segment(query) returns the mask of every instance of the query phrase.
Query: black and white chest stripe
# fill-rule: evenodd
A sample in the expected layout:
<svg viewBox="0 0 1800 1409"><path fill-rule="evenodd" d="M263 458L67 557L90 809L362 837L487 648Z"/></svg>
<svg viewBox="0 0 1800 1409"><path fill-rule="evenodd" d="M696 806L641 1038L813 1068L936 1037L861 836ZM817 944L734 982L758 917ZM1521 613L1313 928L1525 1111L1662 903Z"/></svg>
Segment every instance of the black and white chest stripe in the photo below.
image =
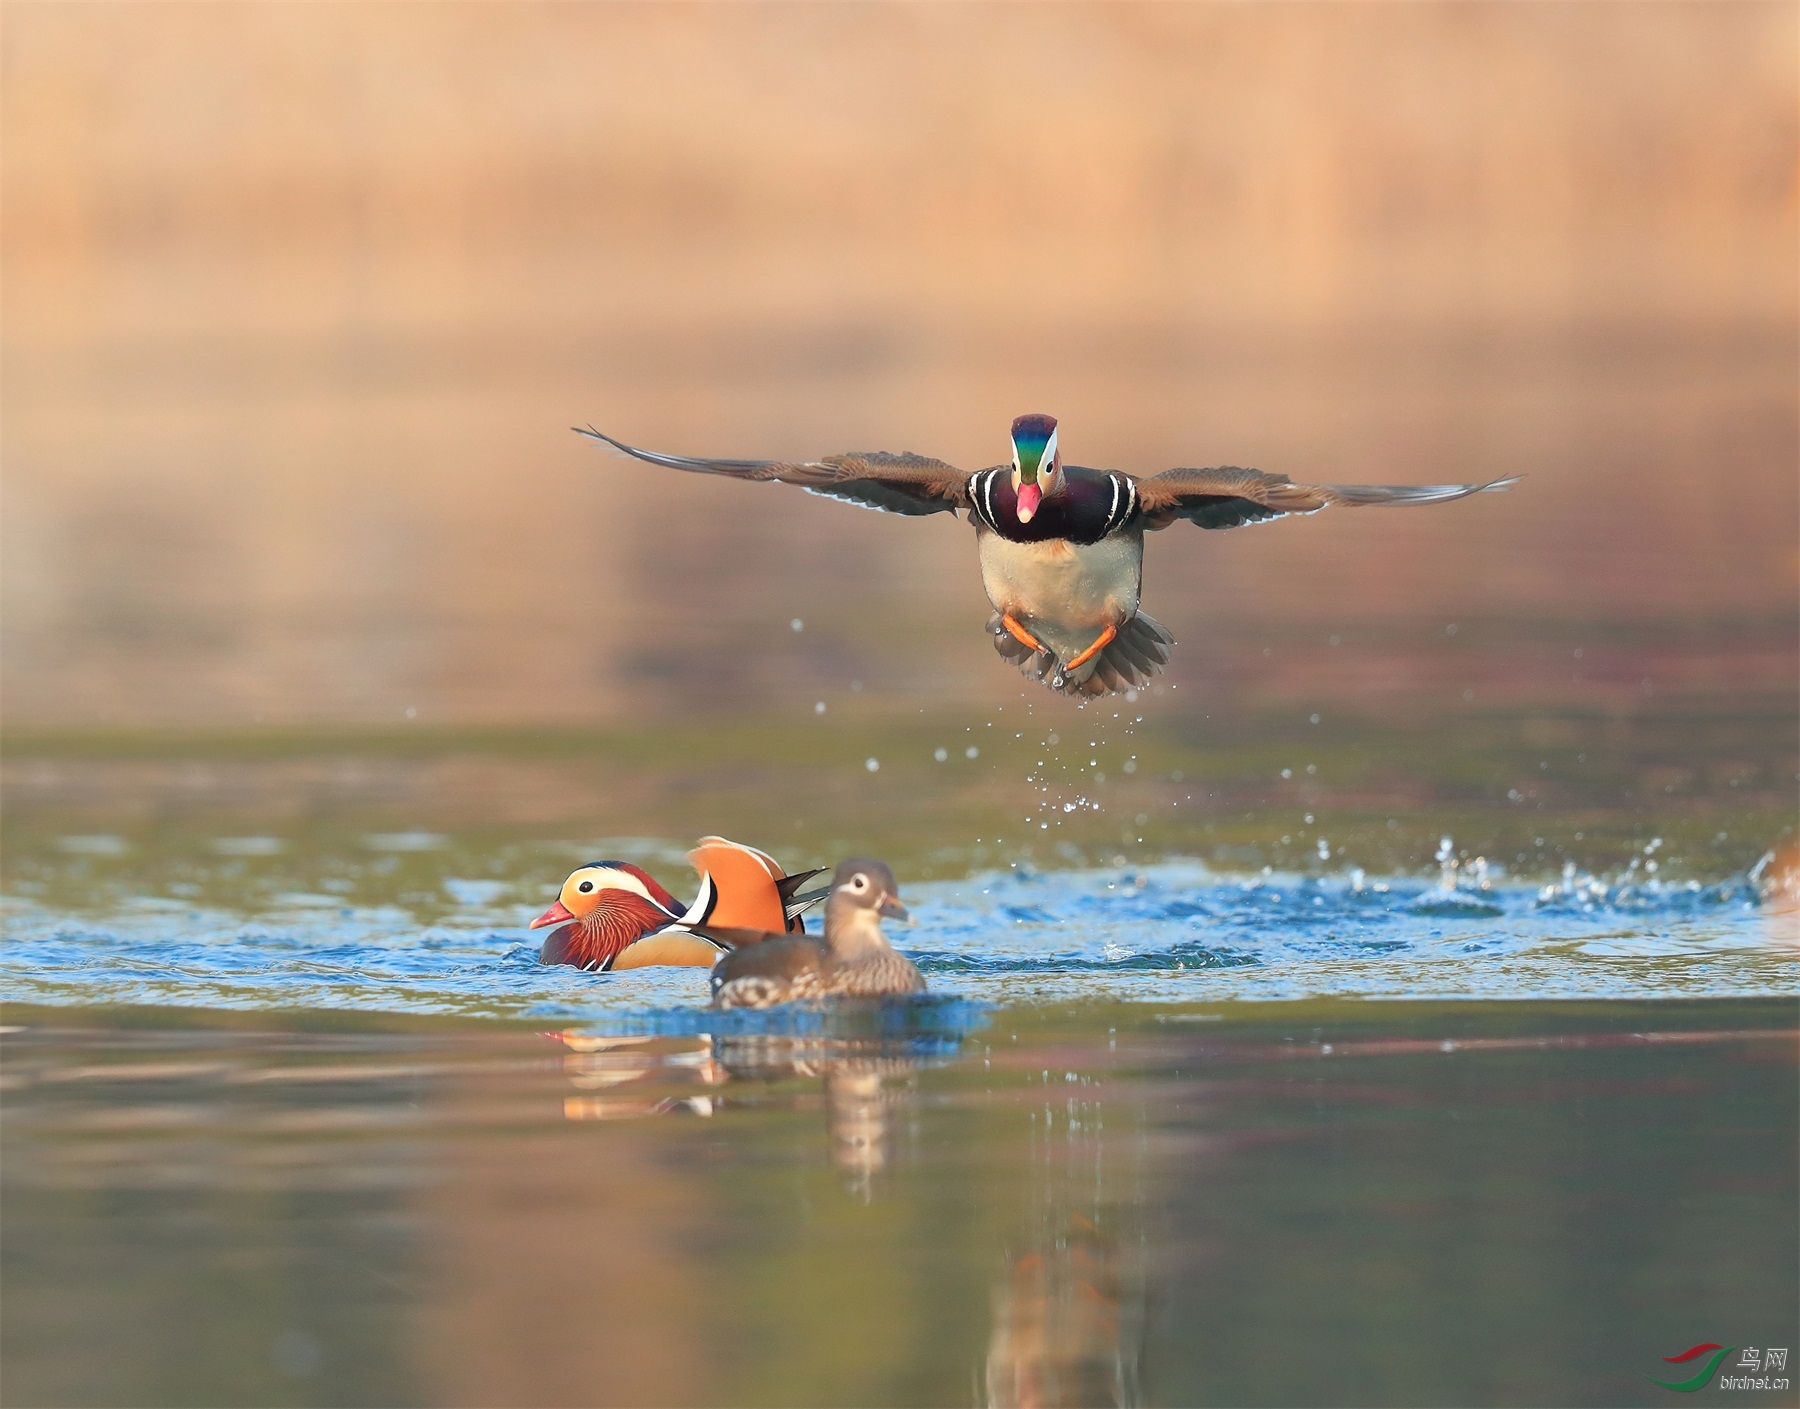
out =
<svg viewBox="0 0 1800 1409"><path fill-rule="evenodd" d="M971 507L971 516L990 530L998 531L993 500L995 488L1004 470L992 469L974 474L967 483L967 492Z"/></svg>
<svg viewBox="0 0 1800 1409"><path fill-rule="evenodd" d="M1108 472L1106 476L1111 489L1111 501L1107 519L1093 542L1112 534L1132 523L1140 512L1140 496L1133 477L1117 472ZM980 472L970 478L967 488L972 517L991 530L1001 532L995 501L996 490L1010 472L1003 467Z"/></svg>
<svg viewBox="0 0 1800 1409"><path fill-rule="evenodd" d="M1117 472L1109 472L1107 477L1112 489L1112 507L1101 536L1108 536L1125 527L1137 517L1140 506L1139 494L1133 477Z"/></svg>

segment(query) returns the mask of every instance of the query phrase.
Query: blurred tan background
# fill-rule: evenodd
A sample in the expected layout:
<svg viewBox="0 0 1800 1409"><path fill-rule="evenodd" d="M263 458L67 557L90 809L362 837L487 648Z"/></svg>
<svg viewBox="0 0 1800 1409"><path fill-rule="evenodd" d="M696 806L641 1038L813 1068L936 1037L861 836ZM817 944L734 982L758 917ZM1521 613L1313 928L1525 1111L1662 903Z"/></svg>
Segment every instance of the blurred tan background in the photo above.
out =
<svg viewBox="0 0 1800 1409"><path fill-rule="evenodd" d="M1151 540L1145 604L1181 638L1174 676L1200 700L1342 699L1358 706L1491 695L1626 699L1645 691L1792 692L1797 555L1796 10L1792 4L1041 5L9 4L3 27L4 710L13 725L610 720L681 708L803 709L856 683L895 698L1017 696L980 630L987 616L966 525L885 517L781 489L727 485L624 462L568 433L580 421L663 450L753 456L912 448L975 468L1002 460L1013 414L1053 411L1071 461L1152 472L1172 464L1245 463L1307 479L1428 481L1527 473L1514 492L1432 510L1332 514L1222 534L1177 527Z"/></svg>

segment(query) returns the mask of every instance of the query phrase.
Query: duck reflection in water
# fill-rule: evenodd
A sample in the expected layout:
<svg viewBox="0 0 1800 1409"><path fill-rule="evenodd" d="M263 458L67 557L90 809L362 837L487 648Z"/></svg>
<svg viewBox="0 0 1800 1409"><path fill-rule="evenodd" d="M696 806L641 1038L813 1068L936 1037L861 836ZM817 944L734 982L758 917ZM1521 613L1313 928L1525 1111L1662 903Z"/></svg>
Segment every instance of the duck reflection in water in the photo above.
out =
<svg viewBox="0 0 1800 1409"><path fill-rule="evenodd" d="M566 1096L562 1105L566 1120L611 1120L681 1112L710 1117L716 1108L710 1090L729 1079L725 1070L713 1057L710 1038L675 1038L635 1035L594 1035L559 1031L548 1035L568 1049L563 1059L564 1074L572 1085L585 1091L607 1091L607 1096ZM648 1089L627 1092L616 1089L643 1083ZM698 1093L684 1094L691 1087L701 1088Z"/></svg>
<svg viewBox="0 0 1800 1409"><path fill-rule="evenodd" d="M993 1293L993 1323L985 1366L986 1402L995 1409L1044 1409L1048 1406L1134 1405L1140 1403L1137 1362L1141 1335L1141 1281L1136 1260L1129 1257L1117 1236L1104 1234L1100 1225L1079 1212L1070 1212L1061 1228L1031 1250L1015 1258Z"/></svg>
<svg viewBox="0 0 1800 1409"><path fill-rule="evenodd" d="M1017 1187L1020 1216L1008 1258L991 1285L992 1318L984 1369L985 1403L995 1409L1046 1409L1050 1406L1125 1406L1143 1403L1140 1381L1150 1260L1143 1229L1147 1203L1145 1151L1141 1144L1108 1133L1109 1083L1105 1074L1083 1075L1077 1086L1064 1088L1053 1101L1033 1092L1028 1175Z"/></svg>
<svg viewBox="0 0 1800 1409"><path fill-rule="evenodd" d="M822 1079L833 1162L847 1177L853 1190L866 1201L873 1196L873 1177L889 1164L893 1113L917 1100L910 1081L924 1060L892 1039L750 1034L712 1037L599 1036L566 1032L550 1034L568 1049L562 1061L569 1083L591 1094L565 1096L562 1111L569 1120L616 1120L668 1114L714 1115L725 1102L720 1088L733 1081L771 1083L793 1079Z"/></svg>
<svg viewBox="0 0 1800 1409"><path fill-rule="evenodd" d="M895 1114L917 1103L918 1093L912 1079L923 1064L921 1058L885 1039L738 1035L718 1039L718 1060L738 1080L777 1081L794 1078L822 1078L833 1165L845 1175L849 1187L866 1202L873 1198L875 1177L888 1166L891 1156L892 1132Z"/></svg>
<svg viewBox="0 0 1800 1409"><path fill-rule="evenodd" d="M1022 1252L1012 1257L993 1287L991 1327L983 1373L986 1403L996 1409L1055 1406L1140 1404L1138 1365L1143 1334L1144 1257L1141 1237L1121 1236L1138 1201L1117 1187L1109 1164L1119 1156L1097 1134L1067 1125L1039 1135ZM611 1120L670 1114L715 1115L728 1103L767 1105L767 1096L752 1096L751 1086L815 1079L822 1082L831 1161L853 1196L871 1203L893 1163L896 1121L920 1101L915 1078L923 1067L952 1059L910 1039L812 1035L732 1034L667 1037L559 1033L567 1079L588 1094L564 1098L564 1116L573 1120Z"/></svg>

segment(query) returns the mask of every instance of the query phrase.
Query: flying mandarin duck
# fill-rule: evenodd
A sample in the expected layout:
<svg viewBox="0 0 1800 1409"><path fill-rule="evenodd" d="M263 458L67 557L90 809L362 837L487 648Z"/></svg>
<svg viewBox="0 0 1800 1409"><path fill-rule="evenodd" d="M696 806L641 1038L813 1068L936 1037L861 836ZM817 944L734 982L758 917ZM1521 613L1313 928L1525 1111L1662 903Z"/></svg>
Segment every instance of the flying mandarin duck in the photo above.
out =
<svg viewBox="0 0 1800 1409"><path fill-rule="evenodd" d="M859 452L799 463L676 456L633 447L592 428L574 428L638 459L666 467L751 481L775 481L893 513L916 516L963 510L974 524L985 591L996 613L989 623L997 652L1028 676L1068 695L1096 696L1142 686L1165 667L1174 638L1140 608L1144 534L1184 519L1211 530L1341 505L1426 505L1506 487L1518 477L1476 484L1406 486L1294 484L1287 476L1234 467L1170 469L1148 478L1063 464L1055 417L1029 413L1012 421L1012 462L973 473L913 453Z"/></svg>
<svg viewBox="0 0 1800 1409"><path fill-rule="evenodd" d="M880 917L908 919L891 868L878 860L852 858L838 864L828 893L823 939L803 934L767 934L743 938L717 961L710 976L714 1007L764 1007L786 1002L835 996L872 997L901 996L924 992L926 983L912 962L894 950L881 929Z"/></svg>
<svg viewBox="0 0 1800 1409"><path fill-rule="evenodd" d="M541 947L540 962L605 972L657 965L710 966L735 943L804 930L799 915L827 892L800 894L798 889L823 868L788 877L767 853L718 837L705 837L688 857L701 876L696 900L684 908L670 892L640 867L622 861L597 861L576 869L563 884L557 901L530 924L533 929L557 925Z"/></svg>

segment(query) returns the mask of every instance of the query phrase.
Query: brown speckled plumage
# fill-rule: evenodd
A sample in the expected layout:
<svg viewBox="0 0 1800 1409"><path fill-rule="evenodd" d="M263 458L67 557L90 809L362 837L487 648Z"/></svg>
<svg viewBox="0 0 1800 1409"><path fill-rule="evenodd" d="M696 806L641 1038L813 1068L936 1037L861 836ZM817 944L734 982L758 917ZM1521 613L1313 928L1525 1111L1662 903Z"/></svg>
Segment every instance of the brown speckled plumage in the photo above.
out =
<svg viewBox="0 0 1800 1409"><path fill-rule="evenodd" d="M827 905L824 936L769 936L759 943L741 944L718 960L710 974L714 1007L759 1007L838 996L861 997L902 996L924 992L926 985L914 964L892 948L879 926L881 914L905 918L891 870L879 861L851 858L838 866Z"/></svg>

